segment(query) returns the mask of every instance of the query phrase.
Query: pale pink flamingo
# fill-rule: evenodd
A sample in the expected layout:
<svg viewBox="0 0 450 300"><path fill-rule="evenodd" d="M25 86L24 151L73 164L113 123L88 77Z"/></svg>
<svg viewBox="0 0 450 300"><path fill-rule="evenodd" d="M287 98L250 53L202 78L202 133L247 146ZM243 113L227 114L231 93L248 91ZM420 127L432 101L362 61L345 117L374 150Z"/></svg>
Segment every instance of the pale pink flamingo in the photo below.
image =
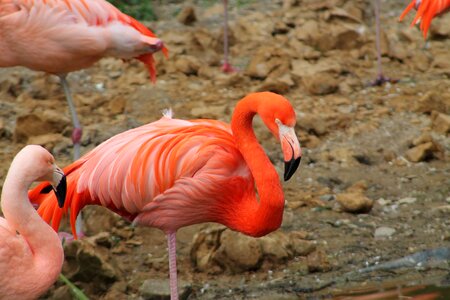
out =
<svg viewBox="0 0 450 300"><path fill-rule="evenodd" d="M56 233L38 214L28 199L27 193L30 186L34 181L50 181L56 194L60 208L64 205L66 186L64 174L55 164L53 156L46 150L40 146L30 145L23 148L15 157L5 179L1 196L1 207L5 218L0 218L0 299L21 300L35 299L46 291L55 281L60 273L64 258L63 250L60 239ZM48 189L42 191L48 192Z"/></svg>
<svg viewBox="0 0 450 300"><path fill-rule="evenodd" d="M204 222L218 222L232 229L254 237L263 236L279 228L282 220L284 205L284 195L278 174L256 138L252 128L252 119L257 113L281 145L285 163L284 181L290 179L300 164L301 148L295 133L296 115L289 101L279 95L268 92L250 94L238 102L232 117L231 128L228 124L214 120L186 120L172 119L168 112L158 121L121 133L109 139L64 169L68 182L67 200L64 209L67 214L69 208L73 234L77 236L74 225L77 214L85 205L102 205L137 224L159 228L167 234L169 253L171 299L178 299L176 261L176 231L181 227ZM29 193L32 202L39 205L38 213L57 230L63 214L57 207L53 196L40 194L47 184L41 184ZM259 195L255 194L255 185Z"/></svg>
<svg viewBox="0 0 450 300"><path fill-rule="evenodd" d="M405 9L398 20L402 21L405 16L414 8L417 10L416 14L411 24L413 26L420 22L420 29L422 31L424 38L426 38L429 28L433 19L434 18L447 12L450 10L450 0L413 0Z"/></svg>
<svg viewBox="0 0 450 300"><path fill-rule="evenodd" d="M161 49L167 56L167 51L160 40L150 30L133 18L121 12L105 0L0 0L0 67L23 66L34 70L47 72L59 76L62 84L69 107L74 127L72 138L74 145L74 156L77 160L80 155L80 142L82 134L82 130L66 79L67 73L89 67L105 56L110 56L125 59L136 58L146 64L152 81L156 79L155 64L152 54Z"/></svg>

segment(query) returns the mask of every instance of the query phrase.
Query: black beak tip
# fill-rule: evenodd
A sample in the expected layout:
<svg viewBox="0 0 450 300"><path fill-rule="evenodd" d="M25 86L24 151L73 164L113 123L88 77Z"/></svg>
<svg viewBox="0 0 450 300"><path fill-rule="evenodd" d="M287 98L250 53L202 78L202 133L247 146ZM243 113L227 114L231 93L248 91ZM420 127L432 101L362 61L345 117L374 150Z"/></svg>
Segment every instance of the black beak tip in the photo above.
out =
<svg viewBox="0 0 450 300"><path fill-rule="evenodd" d="M284 181L288 181L296 171L300 164L301 160L301 156L296 159L293 158L289 161L285 161L285 168L284 177Z"/></svg>
<svg viewBox="0 0 450 300"><path fill-rule="evenodd" d="M67 188L66 176L63 176L60 181L58 185L55 189L54 191L56 195L58 203L58 206L61 208L65 207L64 206L66 196Z"/></svg>

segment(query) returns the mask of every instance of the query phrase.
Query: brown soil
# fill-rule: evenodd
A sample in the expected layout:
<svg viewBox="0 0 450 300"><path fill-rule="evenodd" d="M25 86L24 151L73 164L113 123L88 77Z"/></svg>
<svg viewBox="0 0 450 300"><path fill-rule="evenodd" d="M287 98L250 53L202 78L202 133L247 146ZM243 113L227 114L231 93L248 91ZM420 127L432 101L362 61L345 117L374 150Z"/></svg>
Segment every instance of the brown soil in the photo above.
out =
<svg viewBox="0 0 450 300"><path fill-rule="evenodd" d="M429 41L426 45L418 29L408 27L411 17L404 23L396 22L406 1L389 1L382 4L382 60L385 74L400 81L377 87L368 86L376 76L375 34L372 1L346 0L254 1L241 5L231 4L231 62L241 70L233 74L221 74L221 32L222 11L220 3L193 2L198 20L191 25L179 24L174 17L186 5L175 1L156 8L161 21L149 24L165 42L170 51L170 58L166 60L158 53L158 77L156 85L150 84L146 70L140 63L105 59L89 69L73 73L68 77L84 129L82 153L85 153L109 137L130 128L159 119L162 109L172 107L177 118L211 118L229 121L236 102L250 91L271 90L285 95L292 103L298 115L296 129L303 147L303 161L297 174L284 185L286 205L281 234L272 236L275 241L287 241L270 247L261 246L261 257L255 265L225 265L216 259L209 260L204 268L192 262L197 248L216 257L221 240L215 249L203 249L194 235L202 230L216 228L211 224L202 224L179 230L177 237L180 289L189 294L189 299L290 299L324 297L341 294L353 288L384 286L390 284L441 283L448 277L448 264L363 274L344 280L347 273L380 262L390 261L423 250L449 245L450 177L449 156L450 80L450 15L434 21ZM133 228L126 221L102 208L91 207L84 210L88 238L66 246L66 262L63 272L92 299L153 299L143 285L147 279L168 286L168 267L164 233L152 228ZM70 139L71 123L62 91L56 77L20 68L0 69L0 178L4 178L14 154L27 143L41 143L53 152L60 166L70 163L72 152ZM260 122L255 121L257 136L281 174L283 164L279 146ZM70 299L68 288L59 282L41 299ZM313 248L303 253L297 247L300 240ZM201 234L224 236L224 230Z"/></svg>

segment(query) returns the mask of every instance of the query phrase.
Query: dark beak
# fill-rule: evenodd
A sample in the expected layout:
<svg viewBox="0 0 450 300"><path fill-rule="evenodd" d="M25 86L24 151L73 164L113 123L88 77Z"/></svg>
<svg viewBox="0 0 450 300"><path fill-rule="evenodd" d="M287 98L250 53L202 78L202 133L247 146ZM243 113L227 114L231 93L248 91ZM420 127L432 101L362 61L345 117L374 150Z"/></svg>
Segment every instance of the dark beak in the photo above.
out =
<svg viewBox="0 0 450 300"><path fill-rule="evenodd" d="M67 187L66 177L67 176L63 175L57 186L53 189L57 198L58 204L59 207L63 209L64 205L66 197Z"/></svg>
<svg viewBox="0 0 450 300"><path fill-rule="evenodd" d="M284 181L288 181L296 171L300 164L301 158L301 156L300 156L296 159L295 160L293 156L290 161L285 161L285 168L284 177Z"/></svg>

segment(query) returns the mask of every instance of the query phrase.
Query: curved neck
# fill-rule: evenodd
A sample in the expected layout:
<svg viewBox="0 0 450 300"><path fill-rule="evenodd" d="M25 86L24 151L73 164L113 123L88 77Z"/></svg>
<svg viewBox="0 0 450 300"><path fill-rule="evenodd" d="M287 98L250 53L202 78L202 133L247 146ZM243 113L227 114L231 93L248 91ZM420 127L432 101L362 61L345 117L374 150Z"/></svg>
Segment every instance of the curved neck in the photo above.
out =
<svg viewBox="0 0 450 300"><path fill-rule="evenodd" d="M60 259L63 254L61 243L55 231L46 223L39 216L37 212L31 204L28 197L28 190L34 179L30 178L25 169L21 168L21 164L16 161L13 161L6 177L3 188L1 198L1 208L7 222L11 229L17 231L28 244L33 255L36 263L41 263L45 265L49 268L54 265L61 264Z"/></svg>
<svg viewBox="0 0 450 300"><path fill-rule="evenodd" d="M261 236L266 234L279 228L281 224L284 206L284 196L278 175L274 167L267 156L264 150L258 142L253 130L252 121L262 102L261 96L257 97L252 93L240 101L237 105L232 118L231 127L236 143L254 178L259 197L259 203L254 194L247 199L243 199L242 206L238 211L243 214L236 219L235 229L252 236Z"/></svg>

